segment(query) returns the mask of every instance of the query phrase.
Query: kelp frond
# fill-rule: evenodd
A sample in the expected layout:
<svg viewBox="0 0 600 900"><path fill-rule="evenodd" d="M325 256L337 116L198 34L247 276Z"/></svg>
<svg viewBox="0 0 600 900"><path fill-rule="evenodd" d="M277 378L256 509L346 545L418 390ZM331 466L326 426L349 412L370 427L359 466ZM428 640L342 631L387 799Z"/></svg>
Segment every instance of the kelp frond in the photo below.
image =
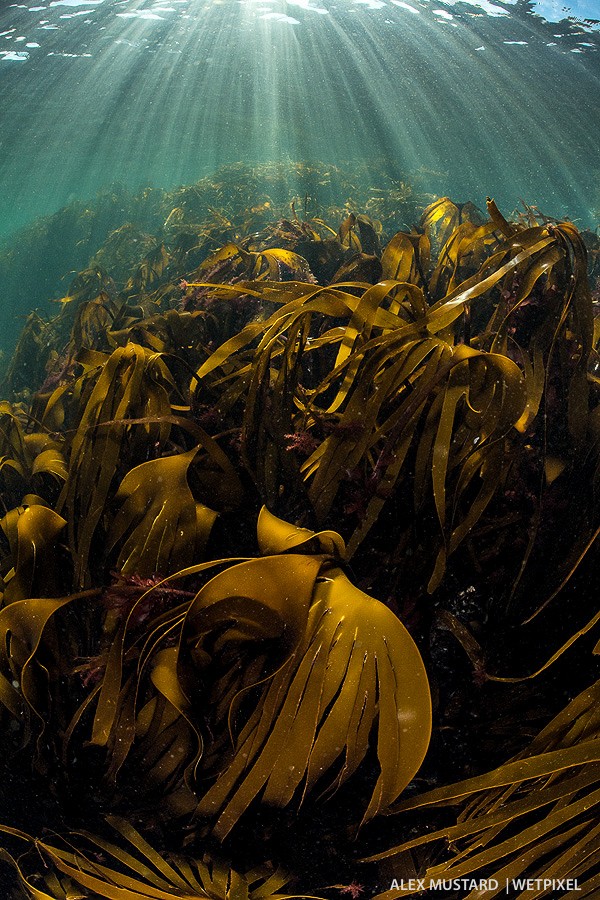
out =
<svg viewBox="0 0 600 900"><path fill-rule="evenodd" d="M370 861L394 858L429 844L442 841L447 849L444 861L430 867L422 874L426 882L467 878L488 880L499 885L486 891L486 897L500 896L509 884L520 878L539 879L548 885L535 896L550 896L553 881L568 879L578 884L577 896L596 897L600 882L598 870L600 791L600 682L596 682L570 702L519 756L490 772L422 794L396 805L394 815L425 808L457 807L455 823L407 841L374 857ZM408 888L403 890L392 889L378 895L378 900L393 900L398 897L414 895L415 891ZM465 895L466 900L473 900L481 894L475 889Z"/></svg>
<svg viewBox="0 0 600 900"><path fill-rule="evenodd" d="M48 841L35 840L24 832L0 826L0 832L14 839L16 844L31 844L31 850L25 855L19 854L18 861L4 850L0 850L0 858L15 869L20 885L36 900L71 900L93 896L102 900L233 900L243 897L252 900L291 900L304 896L283 891L290 878L289 874L265 864L242 874L214 856L197 859L161 855L127 822L116 817L109 817L108 821L115 833L116 844L100 836L84 832L72 834L60 840ZM29 875L31 859L42 859L46 870L41 887L39 877Z"/></svg>

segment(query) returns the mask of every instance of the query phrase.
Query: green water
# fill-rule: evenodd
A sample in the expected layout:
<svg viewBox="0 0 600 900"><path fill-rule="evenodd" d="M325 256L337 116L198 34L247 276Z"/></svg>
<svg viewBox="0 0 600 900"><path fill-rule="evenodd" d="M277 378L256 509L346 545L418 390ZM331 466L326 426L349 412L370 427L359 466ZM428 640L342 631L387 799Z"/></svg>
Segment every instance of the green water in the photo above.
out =
<svg viewBox="0 0 600 900"><path fill-rule="evenodd" d="M148 185L169 189L210 175L226 164L257 166L267 162L336 165L348 172L357 167L356 183L365 189L383 172L392 179L416 179L419 189L482 205L488 193L508 212L523 200L552 215L571 218L583 227L594 228L600 207L600 160L598 152L600 65L600 31L592 21L597 0L570 3L475 0L233 0L59 0L7 5L0 14L0 238L10 242L21 228L70 204L91 206L117 182L119 195L97 237L131 217L128 196ZM48 292L60 295L54 270L67 272L85 263L62 222L47 245L28 255L28 278L40 287L25 292L1 277L3 344L9 346L25 311L46 305ZM289 195L305 192L296 170L290 168Z"/></svg>

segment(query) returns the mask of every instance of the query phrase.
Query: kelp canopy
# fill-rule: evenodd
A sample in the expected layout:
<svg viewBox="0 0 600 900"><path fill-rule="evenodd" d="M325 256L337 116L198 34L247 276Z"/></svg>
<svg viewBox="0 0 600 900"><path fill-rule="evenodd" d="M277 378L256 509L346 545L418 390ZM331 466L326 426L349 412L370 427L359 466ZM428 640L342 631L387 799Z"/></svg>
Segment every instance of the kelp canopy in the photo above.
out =
<svg viewBox="0 0 600 900"><path fill-rule="evenodd" d="M490 199L486 213L443 197L427 205L418 224L387 237L382 222L356 207L336 222L293 205L286 218L268 221L269 200L262 200L260 227L234 228L223 214L198 223L177 205L138 259L127 224L112 232L90 265L72 281L55 317L30 316L8 373L0 415L1 532L0 711L3 727L2 858L17 890L35 898L244 897L381 894L390 899L415 891L389 887L393 878L477 876L577 877L583 898L598 892L600 732L594 652L600 615L596 593L600 424L592 290L600 259L596 239L529 209L508 221Z"/></svg>
<svg viewBox="0 0 600 900"><path fill-rule="evenodd" d="M62 297L75 273L94 265L105 268L116 281L124 283L150 250L163 241L174 251L175 238L185 256L182 271L189 271L211 252L230 240L240 240L269 223L289 217L291 199L301 217L322 217L335 224L353 210L359 210L380 221L387 236L417 220L425 206L433 199L424 189L444 192L445 175L433 172L416 172L408 179L402 172L392 177L387 161L372 161L366 166L355 161L334 165L295 163L268 163L254 166L230 164L192 184L169 190L147 186L134 193L117 182L105 188L89 201L74 200L51 216L43 217L0 242L0 291L12 300L1 312L0 324L9 328L10 341L0 332L0 348L9 349L14 341L17 316L27 316L33 308L42 308L42 315L50 313L48 300Z"/></svg>

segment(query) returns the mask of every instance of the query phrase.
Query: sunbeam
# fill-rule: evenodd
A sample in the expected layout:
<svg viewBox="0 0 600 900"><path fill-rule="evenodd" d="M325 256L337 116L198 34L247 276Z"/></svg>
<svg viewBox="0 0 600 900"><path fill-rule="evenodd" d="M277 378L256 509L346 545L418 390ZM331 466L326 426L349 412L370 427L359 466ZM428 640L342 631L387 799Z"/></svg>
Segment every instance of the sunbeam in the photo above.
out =
<svg viewBox="0 0 600 900"><path fill-rule="evenodd" d="M0 13L2 107L0 233L6 234L40 214L52 212L73 197L85 197L114 180L133 188L152 184L168 187L194 180L224 164L286 160L384 160L389 172L403 175L421 168L445 175L445 190L479 201L490 190L512 207L521 197L552 206L556 212L589 221L591 198L583 174L597 164L596 128L599 79L598 32L562 21L558 28L540 14L552 15L554 4L538 3L536 15L525 2L401 0L212 0L94 0L53 0L48 5L13 6Z"/></svg>

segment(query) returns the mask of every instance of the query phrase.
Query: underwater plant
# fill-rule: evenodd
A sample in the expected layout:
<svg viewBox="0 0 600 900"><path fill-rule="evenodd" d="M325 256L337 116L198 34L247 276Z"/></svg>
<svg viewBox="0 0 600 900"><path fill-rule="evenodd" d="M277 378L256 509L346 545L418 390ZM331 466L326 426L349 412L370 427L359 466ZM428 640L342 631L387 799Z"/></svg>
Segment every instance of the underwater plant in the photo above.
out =
<svg viewBox="0 0 600 900"><path fill-rule="evenodd" d="M432 833L425 833L371 859L390 858L435 841L446 841L454 850L450 858L430 866L424 874L427 880L475 878L491 872L498 888L485 891L491 898L505 891L507 885L523 876L548 882L545 889L541 887L536 896L549 895L553 881L569 879L578 883L577 894L583 897L597 897L600 880L598 870L600 785L599 781L598 696L600 685L596 682L569 703L542 731L522 753L497 769L461 782L442 787L400 803L393 812L398 813L427 806L456 805L460 810L455 821ZM381 898L409 896L415 892L390 890L377 895ZM476 889L464 894L472 900L480 895Z"/></svg>
<svg viewBox="0 0 600 900"><path fill-rule="evenodd" d="M471 873L578 873L591 897L594 887L596 749L594 645L600 612L590 585L597 574L599 448L597 342L587 243L572 224L528 213L509 221L489 199L486 213L443 197L427 206L417 226L386 237L382 224L357 208L343 211L337 230L307 210L274 220L269 199L237 211L235 226L225 208L204 221L182 194L125 278L127 228L73 281L55 317L26 325L23 348L44 338L43 370L24 370L25 351L16 352L0 411L0 578L0 703L6 776L0 823L7 846L1 855L29 897L281 896L283 886L329 897L374 880L386 900L404 894L381 883L390 868L436 878ZM11 804L15 791L47 792L35 815ZM294 858L277 837L291 828L305 856ZM350 860L356 881L341 883Z"/></svg>

